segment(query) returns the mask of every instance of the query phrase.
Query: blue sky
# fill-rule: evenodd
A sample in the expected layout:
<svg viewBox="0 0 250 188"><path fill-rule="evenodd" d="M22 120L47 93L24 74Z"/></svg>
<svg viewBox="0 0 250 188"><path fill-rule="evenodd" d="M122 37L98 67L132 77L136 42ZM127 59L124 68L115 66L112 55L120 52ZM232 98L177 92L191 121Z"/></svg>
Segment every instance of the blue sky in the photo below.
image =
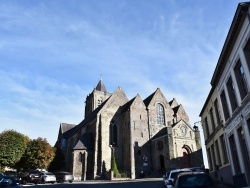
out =
<svg viewBox="0 0 250 188"><path fill-rule="evenodd" d="M15 0L0 0L0 123L1 121L0 132L9 129L13 129L26 135L33 139L39 137L46 138L52 146L56 143L60 122L78 124L84 117L84 103L86 97L98 83L101 72L103 81L108 91L112 92L119 86L124 90L130 100L138 93L144 99L152 93L159 87L169 102L175 97L179 103L183 105L190 118L191 126L200 119L199 114L210 89L210 81L239 1L233 0L212 0L208 1L200 0L85 0L35 0Z"/></svg>

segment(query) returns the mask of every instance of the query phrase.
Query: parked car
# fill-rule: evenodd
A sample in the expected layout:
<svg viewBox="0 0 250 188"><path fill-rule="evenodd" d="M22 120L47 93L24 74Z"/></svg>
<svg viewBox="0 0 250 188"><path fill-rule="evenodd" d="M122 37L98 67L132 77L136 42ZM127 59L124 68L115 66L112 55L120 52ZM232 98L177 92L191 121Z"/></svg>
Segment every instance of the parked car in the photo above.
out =
<svg viewBox="0 0 250 188"><path fill-rule="evenodd" d="M68 182L72 183L73 181L73 175L69 172L57 172L55 173L56 179L56 180L58 183L61 182L59 183Z"/></svg>
<svg viewBox="0 0 250 188"><path fill-rule="evenodd" d="M18 175L16 171L6 171L3 173L7 176L13 177L16 183L21 183L21 179L22 178L18 177Z"/></svg>
<svg viewBox="0 0 250 188"><path fill-rule="evenodd" d="M167 171L165 175L163 175L163 179L164 187L166 187L166 183L167 183L170 171L168 171L168 173Z"/></svg>
<svg viewBox="0 0 250 188"><path fill-rule="evenodd" d="M173 188L215 188L217 187L212 178L207 174L203 172L186 172L178 175L174 182L172 182L172 184Z"/></svg>
<svg viewBox="0 0 250 188"><path fill-rule="evenodd" d="M172 170L166 173L165 179L164 182L164 187L168 188L172 188L173 181L174 181L178 174L182 173L183 172L192 172L191 170L187 168L188 169L178 169Z"/></svg>
<svg viewBox="0 0 250 188"><path fill-rule="evenodd" d="M6 176L1 173L0 178L0 186L1 188L8 187L19 187L19 183L17 183L13 177Z"/></svg>
<svg viewBox="0 0 250 188"><path fill-rule="evenodd" d="M188 168L193 172L205 172L199 167L191 167L193 168Z"/></svg>
<svg viewBox="0 0 250 188"><path fill-rule="evenodd" d="M17 175L16 171L5 171L4 174L8 176L17 176Z"/></svg>
<svg viewBox="0 0 250 188"><path fill-rule="evenodd" d="M20 179L21 178L17 177L17 175L13 174L8 175L10 174L3 172L5 173L1 172L0 173L0 178L6 179L10 179L12 183L13 181L13 184L20 184Z"/></svg>
<svg viewBox="0 0 250 188"><path fill-rule="evenodd" d="M29 170L27 171L21 171L19 174L19 175L21 179L21 183L24 185L28 183L33 183L38 184L40 180L40 172L37 170Z"/></svg>
<svg viewBox="0 0 250 188"><path fill-rule="evenodd" d="M45 183L50 183L54 184L56 181L56 176L51 172L40 172L40 183L44 184Z"/></svg>

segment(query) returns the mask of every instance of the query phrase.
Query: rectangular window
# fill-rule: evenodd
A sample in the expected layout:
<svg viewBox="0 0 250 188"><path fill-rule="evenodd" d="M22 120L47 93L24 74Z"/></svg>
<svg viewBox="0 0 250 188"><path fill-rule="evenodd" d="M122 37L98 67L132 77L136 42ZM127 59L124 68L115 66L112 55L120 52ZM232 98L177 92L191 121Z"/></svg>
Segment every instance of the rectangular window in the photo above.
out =
<svg viewBox="0 0 250 188"><path fill-rule="evenodd" d="M211 108L210 111L210 116L213 132L215 129L215 123L213 113L213 108Z"/></svg>
<svg viewBox="0 0 250 188"><path fill-rule="evenodd" d="M208 121L206 116L205 120L205 124L206 134L207 138L208 138L210 134L209 132Z"/></svg>
<svg viewBox="0 0 250 188"><path fill-rule="evenodd" d="M217 164L215 157L214 145L212 143L211 148L211 153L214 167L216 168L216 164Z"/></svg>
<svg viewBox="0 0 250 188"><path fill-rule="evenodd" d="M250 72L250 39L249 39L244 49L244 52L246 59L249 70Z"/></svg>
<svg viewBox="0 0 250 188"><path fill-rule="evenodd" d="M233 165L235 172L235 174L241 174L241 169L240 167L238 154L235 141L234 136L235 135L231 135L229 138L229 140L231 151L233 161Z"/></svg>
<svg viewBox="0 0 250 188"><path fill-rule="evenodd" d="M217 125L221 124L220 123L220 119L219 110L217 98L214 102L214 104L216 119Z"/></svg>
<svg viewBox="0 0 250 188"><path fill-rule="evenodd" d="M211 155L210 148L208 148L207 153L208 153L208 157L209 167L210 171L213 171L213 166L212 159Z"/></svg>
<svg viewBox="0 0 250 188"><path fill-rule="evenodd" d="M217 161L219 166L221 166L221 160L219 147L217 139L215 142L216 151L217 155L216 154L217 158Z"/></svg>
<svg viewBox="0 0 250 188"><path fill-rule="evenodd" d="M236 98L235 89L233 82L231 78L231 76L228 80L227 84L225 85L227 85L227 89L229 97L232 110L233 113L237 107L238 107Z"/></svg>
<svg viewBox="0 0 250 188"><path fill-rule="evenodd" d="M245 166L245 172L246 176L250 178L250 158L247 146L246 139L245 130L241 127L243 126L239 127L237 131L238 133L238 137L240 145L242 157L241 160Z"/></svg>
<svg viewBox="0 0 250 188"><path fill-rule="evenodd" d="M227 103L226 99L225 92L223 91L220 96L223 110L224 114L225 121L228 120L229 116L228 106Z"/></svg>
<svg viewBox="0 0 250 188"><path fill-rule="evenodd" d="M248 89L246 79L245 73L240 61L241 60L239 60L236 65L234 69L234 72L236 77L237 83L241 98L242 101L246 96L248 92Z"/></svg>
<svg viewBox="0 0 250 188"><path fill-rule="evenodd" d="M224 135L221 135L220 138L220 143L222 150L223 157L224 163L225 164L226 164L228 163L228 159L227 154L225 142Z"/></svg>

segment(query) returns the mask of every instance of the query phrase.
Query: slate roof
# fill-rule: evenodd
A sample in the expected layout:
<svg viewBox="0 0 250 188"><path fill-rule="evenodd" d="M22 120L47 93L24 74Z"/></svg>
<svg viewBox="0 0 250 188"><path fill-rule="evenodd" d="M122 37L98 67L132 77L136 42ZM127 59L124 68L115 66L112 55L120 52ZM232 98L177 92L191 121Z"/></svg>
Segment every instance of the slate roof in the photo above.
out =
<svg viewBox="0 0 250 188"><path fill-rule="evenodd" d="M167 127L165 127L161 129L157 134L152 137L152 140L163 136L167 136L168 132L167 131Z"/></svg>
<svg viewBox="0 0 250 188"><path fill-rule="evenodd" d="M135 97L129 101L122 106L122 109L121 114L122 114L128 110L129 110L129 109L136 97Z"/></svg>
<svg viewBox="0 0 250 188"><path fill-rule="evenodd" d="M146 107L148 107L148 106L154 95L156 91L153 93L145 99L143 101Z"/></svg>
<svg viewBox="0 0 250 188"><path fill-rule="evenodd" d="M89 149L87 150L92 150L94 147L93 143L94 143L93 137L92 133L88 132L87 132L83 134L76 145L73 149L74 150L84 150Z"/></svg>
<svg viewBox="0 0 250 188"><path fill-rule="evenodd" d="M61 126L61 130L62 134L63 134L77 125L73 124L61 123L60 126Z"/></svg>
<svg viewBox="0 0 250 188"><path fill-rule="evenodd" d="M171 106L174 100L174 99L170 101L169 104Z"/></svg>
<svg viewBox="0 0 250 188"><path fill-rule="evenodd" d="M175 115L178 111L181 105L179 105L173 108L174 113Z"/></svg>
<svg viewBox="0 0 250 188"><path fill-rule="evenodd" d="M96 87L96 90L104 92L107 92L106 88L103 82L102 83L102 78L98 83Z"/></svg>

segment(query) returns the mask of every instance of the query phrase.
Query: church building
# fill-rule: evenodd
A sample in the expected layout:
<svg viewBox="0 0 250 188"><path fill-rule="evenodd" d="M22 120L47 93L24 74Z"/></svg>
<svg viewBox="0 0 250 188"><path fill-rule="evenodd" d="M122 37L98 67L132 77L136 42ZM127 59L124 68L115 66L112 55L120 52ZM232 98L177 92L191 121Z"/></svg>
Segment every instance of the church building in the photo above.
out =
<svg viewBox="0 0 250 188"><path fill-rule="evenodd" d="M117 167L120 173L125 173L129 178L133 179L138 178L142 170L149 176L161 175L165 172L172 169L200 166L203 162L200 137L200 132L196 126L191 127L188 116L185 111L183 106L174 98L169 103L159 88L143 100L138 93L133 99L128 99L124 91L119 87L112 93L108 92L102 80L101 79L92 92L86 97L85 108L85 118L77 125L62 123L60 125L58 137L55 147L64 155L64 160L59 170L64 170L72 173L75 179L80 180L97 179L95 178L105 177L106 172L111 169L111 159L112 153L115 158Z"/></svg>

